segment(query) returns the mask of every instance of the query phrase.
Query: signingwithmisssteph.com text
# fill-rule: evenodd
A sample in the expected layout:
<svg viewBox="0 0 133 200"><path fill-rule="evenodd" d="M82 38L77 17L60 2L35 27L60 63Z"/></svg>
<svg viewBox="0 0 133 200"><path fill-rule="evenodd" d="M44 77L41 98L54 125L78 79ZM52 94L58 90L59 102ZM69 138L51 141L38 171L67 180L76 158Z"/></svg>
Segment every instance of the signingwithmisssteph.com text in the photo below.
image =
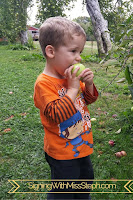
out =
<svg viewBox="0 0 133 200"><path fill-rule="evenodd" d="M38 191L40 189L45 189L49 191L53 189L59 189L61 190L66 189L70 189L70 188L75 190L78 189L89 189L93 190L98 189L107 189L105 190L112 189L116 189L117 185L115 184L98 184L97 182L94 184L89 184L86 182L77 183L75 182L62 182L58 181L60 182L54 182L47 184L49 183L34 184L33 182L29 182L28 185L29 185L29 189L35 189L33 190Z"/></svg>
<svg viewBox="0 0 133 200"><path fill-rule="evenodd" d="M133 181L131 180L120 180L116 179L118 180L8 180L13 187L12 187L8 193L46 193L55 192L62 193L64 189L66 192L68 189L68 193L72 193L69 191L75 192L75 193L80 191L80 193L84 192L95 193L133 193Z"/></svg>

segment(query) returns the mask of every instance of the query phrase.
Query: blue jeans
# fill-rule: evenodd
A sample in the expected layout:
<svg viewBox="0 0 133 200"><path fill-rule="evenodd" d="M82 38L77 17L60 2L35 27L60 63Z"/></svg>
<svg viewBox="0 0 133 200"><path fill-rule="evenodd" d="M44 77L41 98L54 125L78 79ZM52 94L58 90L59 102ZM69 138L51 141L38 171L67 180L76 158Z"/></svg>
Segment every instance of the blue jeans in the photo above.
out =
<svg viewBox="0 0 133 200"><path fill-rule="evenodd" d="M48 200L57 199L83 199L91 199L90 196L89 191L90 193L90 187L93 182L94 176L92 164L89 156L81 158L69 160L57 160L51 157L46 153L45 152L45 157L51 169L51 179L55 179L59 180L60 178L60 181L52 181L54 185L55 184L59 184L59 182L61 183L61 187L55 188L50 191L51 193L48 193L47 198ZM53 192L63 192L61 193L52 193ZM92 179L90 180L88 182L88 179ZM79 181L79 180L83 180L84 181ZM63 180L66 179L65 181ZM75 180L78 179L77 181ZM70 192L72 193L67 193ZM79 193L74 193L77 192Z"/></svg>

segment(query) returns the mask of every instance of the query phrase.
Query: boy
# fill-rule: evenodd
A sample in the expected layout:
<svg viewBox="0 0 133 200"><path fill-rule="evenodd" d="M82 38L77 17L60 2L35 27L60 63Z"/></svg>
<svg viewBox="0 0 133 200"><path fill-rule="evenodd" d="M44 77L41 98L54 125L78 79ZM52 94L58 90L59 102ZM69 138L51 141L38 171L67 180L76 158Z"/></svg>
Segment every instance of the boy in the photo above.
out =
<svg viewBox="0 0 133 200"><path fill-rule="evenodd" d="M88 68L82 71L80 75L77 78L76 74L80 67L77 67L72 74L71 72L74 64L79 63L81 59L80 55L83 50L86 40L86 36L84 30L76 23L68 20L62 17L51 17L44 22L40 27L39 40L42 51L46 59L46 65L42 74L40 74L36 81L34 89L34 102L36 107L40 109L40 115L41 121L44 127L45 134L44 139L44 145L45 157L51 168L51 179L94 179L93 170L89 155L93 153L93 141L91 128L90 117L87 105L95 101L98 97L98 93L93 83L93 72ZM68 187L68 183L72 184L72 181L66 181L64 185L60 188L52 190L54 193L49 193L47 199L90 199L89 194L89 189L80 181L80 186L78 182L73 182L78 184ZM55 193L56 192L66 192L64 193ZM79 80L82 76L82 81Z"/></svg>

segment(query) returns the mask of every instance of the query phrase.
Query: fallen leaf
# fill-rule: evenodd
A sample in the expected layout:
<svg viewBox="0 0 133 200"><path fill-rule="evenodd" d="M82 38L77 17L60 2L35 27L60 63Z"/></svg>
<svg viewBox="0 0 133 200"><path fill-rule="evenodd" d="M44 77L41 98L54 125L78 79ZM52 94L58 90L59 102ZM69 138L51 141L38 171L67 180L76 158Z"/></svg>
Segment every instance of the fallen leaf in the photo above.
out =
<svg viewBox="0 0 133 200"><path fill-rule="evenodd" d="M24 113L19 114L22 116L25 116L29 113L24 112Z"/></svg>
<svg viewBox="0 0 133 200"><path fill-rule="evenodd" d="M103 151L98 150L98 154L101 155L103 154Z"/></svg>
<svg viewBox="0 0 133 200"><path fill-rule="evenodd" d="M115 82L120 83L126 82L124 81L127 79L124 78L119 79L118 81Z"/></svg>
<svg viewBox="0 0 133 200"><path fill-rule="evenodd" d="M8 128L3 131L4 132L6 133L11 131L11 128Z"/></svg>
<svg viewBox="0 0 133 200"><path fill-rule="evenodd" d="M101 108L100 107L96 110L100 110L101 112Z"/></svg>
<svg viewBox="0 0 133 200"><path fill-rule="evenodd" d="M104 110L103 114L106 115L109 113L105 111Z"/></svg>
<svg viewBox="0 0 133 200"><path fill-rule="evenodd" d="M107 130L104 128L98 128L99 131L104 132Z"/></svg>
<svg viewBox="0 0 133 200"><path fill-rule="evenodd" d="M4 120L5 121L7 121L13 118L14 116L15 115L11 115L10 117Z"/></svg>
<svg viewBox="0 0 133 200"><path fill-rule="evenodd" d="M128 96L130 100L131 98L132 100L132 95L131 94Z"/></svg>
<svg viewBox="0 0 133 200"><path fill-rule="evenodd" d="M114 133L118 133L118 135L121 131L121 127L119 130Z"/></svg>
<svg viewBox="0 0 133 200"><path fill-rule="evenodd" d="M101 125L105 124L105 121L100 121L99 124Z"/></svg>

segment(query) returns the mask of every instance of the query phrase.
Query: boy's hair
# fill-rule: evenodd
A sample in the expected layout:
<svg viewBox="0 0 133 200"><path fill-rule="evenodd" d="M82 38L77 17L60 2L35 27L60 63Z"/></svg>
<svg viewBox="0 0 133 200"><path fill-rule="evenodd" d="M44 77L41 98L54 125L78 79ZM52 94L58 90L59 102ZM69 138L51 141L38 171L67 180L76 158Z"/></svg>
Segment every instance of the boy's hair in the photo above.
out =
<svg viewBox="0 0 133 200"><path fill-rule="evenodd" d="M73 35L75 34L79 36L80 35L82 35L85 39L86 37L86 36L85 32L81 26L77 23L69 20L63 17L51 17L44 21L44 22L41 26L39 32L39 41L42 51L44 55L45 56L46 56L45 49L47 45L51 45L56 49L60 46L65 45L66 43L66 39L73 39Z"/></svg>

